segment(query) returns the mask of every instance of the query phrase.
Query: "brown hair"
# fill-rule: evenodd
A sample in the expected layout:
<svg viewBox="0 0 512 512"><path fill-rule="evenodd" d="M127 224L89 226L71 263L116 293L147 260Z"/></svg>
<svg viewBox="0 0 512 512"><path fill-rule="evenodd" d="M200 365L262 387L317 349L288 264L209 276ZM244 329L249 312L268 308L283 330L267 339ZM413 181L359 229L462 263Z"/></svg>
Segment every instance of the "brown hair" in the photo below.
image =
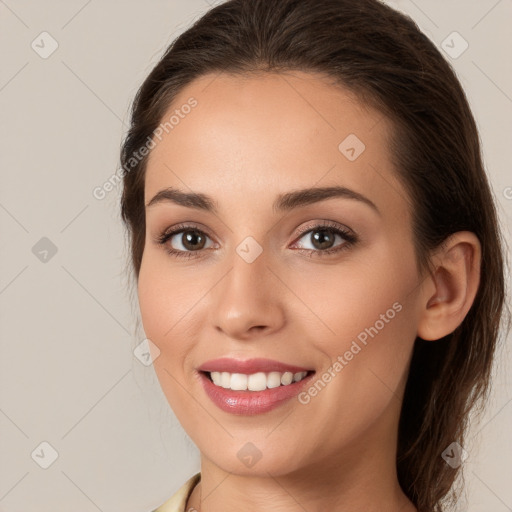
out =
<svg viewBox="0 0 512 512"><path fill-rule="evenodd" d="M441 511L458 472L443 461L441 454L453 441L463 445L469 411L488 396L492 362L500 332L505 296L503 247L493 197L482 163L477 128L465 95L453 70L437 49L410 18L375 0L230 0L210 10L174 41L143 83L134 100L130 127L121 149L121 163L124 171L121 213L129 231L131 247L131 264L138 280L145 239L144 180L146 159L132 158L153 134L176 95L195 79L209 73L247 74L253 72L297 70L323 73L354 92L365 102L377 108L393 122L394 128L390 149L396 170L409 195L413 216L414 239L419 269L430 270L429 254L454 232L468 230L476 234L482 245L481 282L475 301L463 322L453 333L435 342L416 339L400 420L397 459L398 478L403 490L421 512Z"/></svg>

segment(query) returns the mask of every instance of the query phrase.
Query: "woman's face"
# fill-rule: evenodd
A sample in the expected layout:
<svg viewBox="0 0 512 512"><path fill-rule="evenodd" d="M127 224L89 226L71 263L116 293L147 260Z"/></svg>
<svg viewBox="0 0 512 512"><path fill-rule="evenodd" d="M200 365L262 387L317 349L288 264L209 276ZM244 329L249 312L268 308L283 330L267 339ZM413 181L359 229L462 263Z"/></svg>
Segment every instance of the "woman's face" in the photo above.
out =
<svg viewBox="0 0 512 512"><path fill-rule="evenodd" d="M166 398L182 425L207 460L226 471L242 474L282 475L305 469L361 465L380 456L394 461L397 425L404 385L419 318L422 286L415 261L408 198L391 165L387 142L392 124L376 111L364 107L352 94L311 74L296 72L245 77L222 74L204 76L183 90L166 115L148 159L145 187L146 205L160 192L171 188L183 194L200 194L201 201L175 199L177 194L162 194L146 208L146 240L138 284L139 301L145 334L153 343L154 366ZM240 362L264 357L268 365L242 366ZM199 368L217 372L215 385ZM159 237L175 228L182 231L158 242ZM289 371L298 378L307 377L289 384ZM228 357L224 364L209 361Z"/></svg>

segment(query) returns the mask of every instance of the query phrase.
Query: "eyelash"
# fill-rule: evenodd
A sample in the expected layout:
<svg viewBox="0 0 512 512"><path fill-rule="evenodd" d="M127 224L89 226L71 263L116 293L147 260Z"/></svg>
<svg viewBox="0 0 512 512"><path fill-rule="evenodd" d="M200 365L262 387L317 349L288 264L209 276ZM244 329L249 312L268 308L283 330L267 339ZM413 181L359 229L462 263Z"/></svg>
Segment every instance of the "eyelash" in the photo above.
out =
<svg viewBox="0 0 512 512"><path fill-rule="evenodd" d="M324 257L335 253L339 253L349 248L358 242L358 238L351 232L330 221L326 221L322 223L311 226L299 229L299 236L298 240L303 237L306 233L318 231L325 231L339 235L345 239L345 243L326 250L302 249L297 249L300 253L304 253L310 257ZM171 230L167 230L158 235L155 241L161 245L166 245L168 241L175 235L189 231L193 231L202 235L209 236L205 232L194 225L189 225L181 224L176 226ZM199 257L202 250L194 251L186 251L176 250L167 246L165 249L167 253L175 257L188 259Z"/></svg>

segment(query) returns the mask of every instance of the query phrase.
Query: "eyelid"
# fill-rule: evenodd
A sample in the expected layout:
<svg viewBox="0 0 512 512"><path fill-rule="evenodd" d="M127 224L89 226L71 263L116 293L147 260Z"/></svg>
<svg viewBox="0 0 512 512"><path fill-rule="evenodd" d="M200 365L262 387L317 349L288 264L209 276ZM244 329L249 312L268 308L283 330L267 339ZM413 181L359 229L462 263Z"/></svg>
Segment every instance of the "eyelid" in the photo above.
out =
<svg viewBox="0 0 512 512"><path fill-rule="evenodd" d="M207 235L213 239L213 238L208 228L199 223L184 221L186 222L181 222L175 225L170 226L166 228L155 236L155 241L161 240L167 236L172 236L180 233L184 231L198 231L203 233Z"/></svg>
<svg viewBox="0 0 512 512"><path fill-rule="evenodd" d="M322 220L311 221L311 223L305 226L298 228L299 238L303 236L305 232L306 233L315 229L324 228L330 228L338 230L343 231L354 236L356 236L353 230L342 224L331 220L321 219Z"/></svg>

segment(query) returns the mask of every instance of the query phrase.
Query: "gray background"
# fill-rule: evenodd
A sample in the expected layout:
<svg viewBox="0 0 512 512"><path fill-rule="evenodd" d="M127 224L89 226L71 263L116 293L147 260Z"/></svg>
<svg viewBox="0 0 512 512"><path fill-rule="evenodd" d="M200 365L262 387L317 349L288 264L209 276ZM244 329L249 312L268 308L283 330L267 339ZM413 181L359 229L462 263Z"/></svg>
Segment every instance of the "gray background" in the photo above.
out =
<svg viewBox="0 0 512 512"><path fill-rule="evenodd" d="M0 69L1 143L0 234L0 512L101 511L147 512L163 502L199 468L198 453L171 412L150 365L146 366L131 352L145 338L138 321L136 297L130 296L126 268L128 254L118 210L120 185L99 201L92 192L110 179L118 167L118 149L128 121L128 109L135 92L168 44L210 6L205 0L146 1L52 0L44 1L0 0L0 45L2 56ZM510 241L512 210L512 176L510 171L512 130L511 0L406 0L391 3L411 16L437 45L450 44L452 56L445 56L454 66L469 97L479 125L487 167L498 204L505 235ZM501 351L492 399L483 420L473 428L465 448L469 455L465 465L467 500L460 502L460 509L475 512L512 511L512 399L510 369L510 343ZM46 470L40 466L51 462L52 449L41 442L49 443L59 456ZM450 34L457 31L470 46L459 56L463 41ZM48 56L53 39L59 46Z"/></svg>

